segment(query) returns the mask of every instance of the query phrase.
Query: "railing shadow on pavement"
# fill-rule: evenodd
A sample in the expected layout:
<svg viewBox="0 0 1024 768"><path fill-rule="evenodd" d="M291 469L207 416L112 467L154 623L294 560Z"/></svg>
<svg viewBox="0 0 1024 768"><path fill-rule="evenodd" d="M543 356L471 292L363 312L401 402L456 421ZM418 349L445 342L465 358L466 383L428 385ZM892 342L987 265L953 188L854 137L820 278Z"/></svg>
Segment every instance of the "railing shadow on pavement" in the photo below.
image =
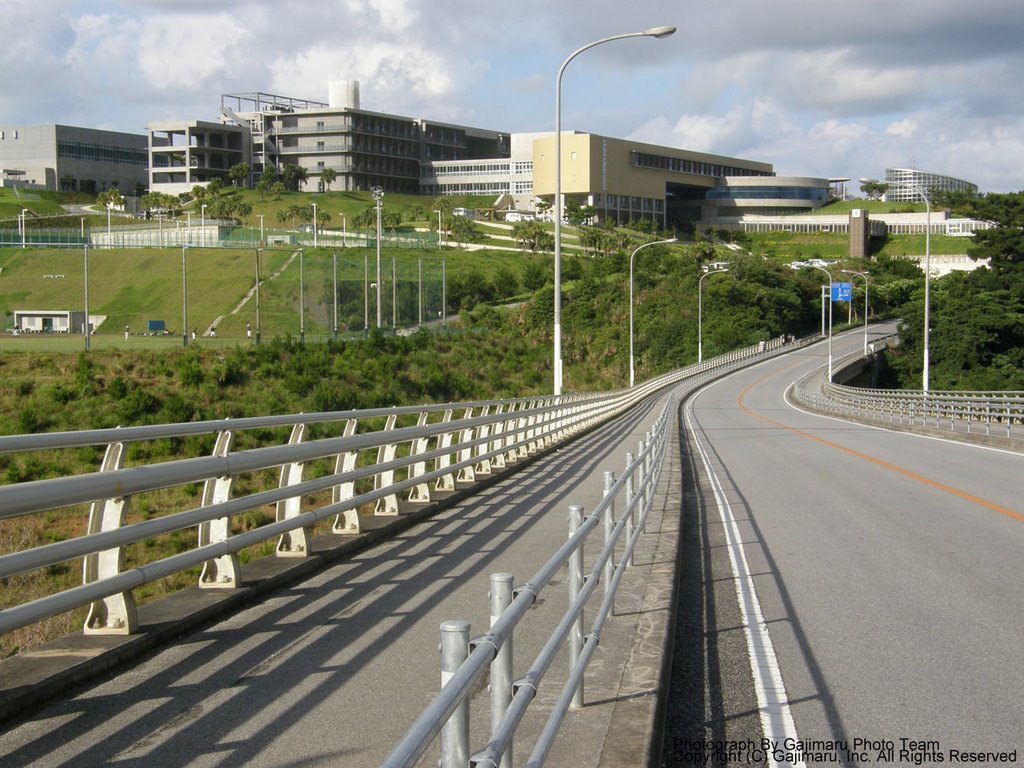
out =
<svg viewBox="0 0 1024 768"><path fill-rule="evenodd" d="M278 538L277 558L264 558L245 567L257 573L271 561L289 557L288 547L296 545L308 558L316 540L300 532L319 520L336 517L335 534L371 532L380 521L389 522L398 514L392 503L416 506L415 494L426 489L436 497L490 483L499 476L509 477L517 462L527 465L531 455L548 452L571 439L612 439L621 429L604 435L602 425L678 381L742 364L782 349L781 341L731 353L621 392L597 396L575 396L331 414L315 414L200 424L168 425L57 435L0 437L0 452L72 450L84 445L124 445L132 440L179 439L202 434L215 441L214 456L189 458L158 465L122 467L116 458L103 471L82 476L29 482L0 488L4 518L95 500L91 535L0 557L0 574L20 573L28 566L43 568L76 556L107 561L86 572L86 585L0 612L0 624L5 630L71 605L90 605L114 595L123 605L100 609L97 635L122 634L139 628L131 606L131 590L171 572L214 562L212 573L227 577L223 592L238 589L244 582L231 559L242 547ZM167 532L216 523L269 503L277 506L277 521L254 531L233 535L228 526L205 534L207 542L188 552L123 572L120 548ZM124 526L124 501L132 494L183 484L203 483L203 506ZM246 429L267 432L282 428L290 432L289 444L231 452L220 437ZM232 499L223 481L266 469L280 474L279 487ZM529 489L534 504L545 490L553 492L552 505L567 488L557 475L546 475ZM307 424L341 423L340 435L313 440L293 439ZM300 466L326 458L337 460L334 472L307 481ZM465 551L475 551L508 526L496 519ZM329 492L332 502L305 512L302 497ZM319 626L338 606L330 601L310 614L311 626ZM250 658L243 652L223 666L223 674L236 676ZM384 421L384 428L361 434L351 427L353 421ZM271 621L296 614L294 606L279 613L271 607ZM192 660L202 664L208 653L200 648ZM410 546L423 546L419 536L409 536ZM217 653L210 650L208 662L216 665ZM168 683L181 673L167 670ZM461 410L464 418L451 420L455 410ZM401 418L414 422L413 426L401 427ZM150 714L139 719L143 728Z"/></svg>

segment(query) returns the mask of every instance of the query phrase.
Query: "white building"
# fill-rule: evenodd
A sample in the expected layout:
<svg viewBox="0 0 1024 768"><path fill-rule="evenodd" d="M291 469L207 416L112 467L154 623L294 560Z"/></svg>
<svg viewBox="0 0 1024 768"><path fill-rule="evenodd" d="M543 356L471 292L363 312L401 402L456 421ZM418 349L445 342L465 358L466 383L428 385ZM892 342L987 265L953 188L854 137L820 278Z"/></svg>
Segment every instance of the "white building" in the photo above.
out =
<svg viewBox="0 0 1024 768"><path fill-rule="evenodd" d="M923 190L929 195L933 192L965 192L976 195L979 187L971 182L944 175L915 169L897 168L887 168L885 174L885 182L889 187L882 199L891 202L924 202Z"/></svg>
<svg viewBox="0 0 1024 768"><path fill-rule="evenodd" d="M30 126L0 126L0 166L4 170L0 185L64 191L77 191L96 194L115 187L127 196L144 193L147 180L147 139L145 135L51 124Z"/></svg>

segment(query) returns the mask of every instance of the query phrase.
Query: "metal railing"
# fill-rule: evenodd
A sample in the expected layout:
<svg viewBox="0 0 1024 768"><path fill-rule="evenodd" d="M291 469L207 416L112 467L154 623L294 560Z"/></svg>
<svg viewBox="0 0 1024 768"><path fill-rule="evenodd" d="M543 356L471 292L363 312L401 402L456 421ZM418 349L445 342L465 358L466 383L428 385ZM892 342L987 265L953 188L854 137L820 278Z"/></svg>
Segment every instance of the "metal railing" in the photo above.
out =
<svg viewBox="0 0 1024 768"><path fill-rule="evenodd" d="M92 446L106 446L99 471L0 485L0 520L65 510L88 517L85 535L0 555L0 579L83 559L83 584L0 610L0 634L87 605L86 634L131 634L138 627L133 589L197 567L199 587L229 589L242 585L240 551L277 540L273 553L278 557L309 557L314 524L333 518L331 532L347 536L361 532L360 514L397 516L401 505L424 505L441 494L467 488L474 482L568 440L629 409L653 391L700 372L732 365L783 346L781 339L724 355L658 378L632 389L607 393L235 419L45 434L0 436L0 450L8 463L77 455ZM160 537L177 535L179 552L148 562L137 551ZM181 458L153 464L127 458L148 455L154 442L172 441ZM274 521L238 532L238 520L273 509ZM127 567L126 553L134 544L138 564ZM198 536L192 548L181 533L191 530ZM132 503L138 510L132 523L127 522ZM208 456L192 448L202 442Z"/></svg>
<svg viewBox="0 0 1024 768"><path fill-rule="evenodd" d="M909 429L918 428L948 433L952 435L979 436L1001 440L1019 439L1024 421L1024 393L1012 391L995 392L973 391L969 392L873 389L850 386L828 381L822 370L817 368L797 382L793 390L797 401L814 410L860 421L896 425ZM865 359L859 350L832 361L837 376L846 368L859 364ZM897 343L896 336L874 340L870 357L883 348Z"/></svg>
<svg viewBox="0 0 1024 768"><path fill-rule="evenodd" d="M646 523L661 472L675 397L671 398L640 445L636 457L627 452L624 471L617 480L610 471L604 474L603 498L587 517L580 505L569 506L569 538L525 584L513 590L513 574L492 574L490 581L491 626L485 634L470 640L470 624L452 620L441 625L441 690L384 762L381 768L406 768L415 764L440 734L441 768L508 768L512 763L512 742L555 657L569 641L569 670L564 685L525 766L539 768L545 761L567 711L583 707L585 671L600 641L602 629L613 614L616 591ZM569 605L524 676L513 681L513 636L554 576L568 567ZM470 694L489 673L491 732L486 746L470 755ZM584 577L583 548L589 536L597 530L603 530L601 551ZM590 630L584 634L584 610L589 600L598 596L598 585L605 585ZM616 521L616 506L621 504L622 513Z"/></svg>

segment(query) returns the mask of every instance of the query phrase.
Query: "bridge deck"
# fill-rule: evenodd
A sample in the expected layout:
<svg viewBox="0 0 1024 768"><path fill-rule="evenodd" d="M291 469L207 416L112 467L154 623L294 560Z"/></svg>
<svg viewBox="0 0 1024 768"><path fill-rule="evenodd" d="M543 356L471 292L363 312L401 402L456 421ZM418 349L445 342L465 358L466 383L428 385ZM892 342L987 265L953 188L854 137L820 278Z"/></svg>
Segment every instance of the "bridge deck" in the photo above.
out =
<svg viewBox="0 0 1024 768"><path fill-rule="evenodd" d="M619 472L665 402L660 398L449 508L260 601L190 633L127 670L14 722L0 737L4 765L289 766L377 766L435 694L439 684L439 625L450 618L471 621L473 635L486 631L488 574L511 571L517 585L529 578L567 536L566 509L575 502L591 510L600 497L604 471ZM649 527L617 600L618 616L607 626L586 683L584 710L570 715L548 764L598 766L642 765L650 747L665 635L668 630L680 502L673 444ZM144 637L131 640L77 636L6 666L3 685L10 691L26 685L44 686L55 675L74 676L75 663L110 664L133 644L177 632L188 615L221 610L226 595L192 590L143 610ZM564 574L558 575L515 638L515 676L524 673L567 604ZM525 760L564 681L564 669L555 669L540 690L517 745L517 762ZM473 697L473 746L483 747L488 716L487 691L481 688ZM291 564L269 559L246 574L256 584ZM422 764L437 764L436 744Z"/></svg>

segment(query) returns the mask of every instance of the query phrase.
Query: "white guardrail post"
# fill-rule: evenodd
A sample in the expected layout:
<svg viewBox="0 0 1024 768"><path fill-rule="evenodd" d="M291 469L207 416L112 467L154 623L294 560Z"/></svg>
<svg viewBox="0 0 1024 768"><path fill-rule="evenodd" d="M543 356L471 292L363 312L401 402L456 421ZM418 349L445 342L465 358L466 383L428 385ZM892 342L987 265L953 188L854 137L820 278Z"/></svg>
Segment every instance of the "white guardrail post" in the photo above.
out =
<svg viewBox="0 0 1024 768"><path fill-rule="evenodd" d="M232 552L205 562L198 584L202 588L217 588L221 589L238 587L242 584L241 570L237 554ZM230 535L230 517L224 516L200 524L198 531L198 546L202 547L226 541ZM222 504L230 499L232 480L230 475L207 479L204 485L202 496L202 507L208 507ZM228 456L233 442L233 433L229 430L223 430L218 435L212 455L223 458Z"/></svg>
<svg viewBox="0 0 1024 768"><path fill-rule="evenodd" d="M604 538L606 547L612 547L612 556L607 559L602 577L605 598L611 601L610 608L611 615L614 615L614 595L612 591L612 581L615 569L614 558L614 543L615 509L613 489L615 480L612 472L606 471L603 475L605 505L604 510Z"/></svg>
<svg viewBox="0 0 1024 768"><path fill-rule="evenodd" d="M490 668L491 728L493 732L498 729L511 703L513 694L513 637L509 636L495 656ZM490 576L490 624L492 628L504 614L513 601L513 575L509 573L497 573ZM510 744L501 757L499 768L512 768L513 750Z"/></svg>
<svg viewBox="0 0 1024 768"><path fill-rule="evenodd" d="M457 707L445 724L441 733L441 768L467 768L469 760L469 700L467 696ZM441 624L441 687L444 688L469 655L470 635L470 623L463 621L447 621Z"/></svg>
<svg viewBox="0 0 1024 768"><path fill-rule="evenodd" d="M581 541L570 555L568 568L569 606L573 606L583 587L583 546ZM574 669L577 665L583 650L583 633L584 617L582 608L574 621L570 634L569 658L570 669ZM579 505L571 505L569 509L569 538L572 539L580 529L583 519L583 507ZM584 685L582 680L573 695L571 709L579 709L583 707L584 695Z"/></svg>
<svg viewBox="0 0 1024 768"><path fill-rule="evenodd" d="M85 634L129 634L137 630L137 611L132 591L122 591L91 602L84 627ZM89 535L118 530L124 524L129 496L119 496L91 503L87 530ZM124 550L121 545L112 548L90 553L85 556L83 564L83 584L87 585L120 574L124 565ZM100 470L101 473L114 472L121 469L125 448L122 442L108 444Z"/></svg>

